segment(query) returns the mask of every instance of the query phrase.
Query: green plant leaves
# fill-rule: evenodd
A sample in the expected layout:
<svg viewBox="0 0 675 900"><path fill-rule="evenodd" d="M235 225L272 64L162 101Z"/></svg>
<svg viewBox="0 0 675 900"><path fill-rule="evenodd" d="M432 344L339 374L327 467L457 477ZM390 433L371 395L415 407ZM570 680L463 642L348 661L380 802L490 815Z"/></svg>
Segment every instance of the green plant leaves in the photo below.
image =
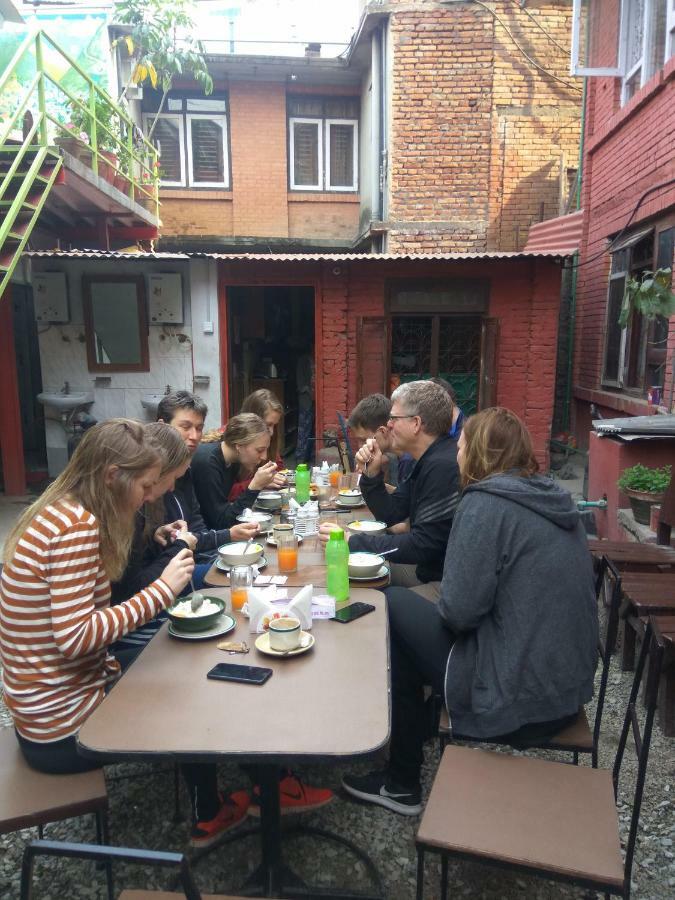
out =
<svg viewBox="0 0 675 900"><path fill-rule="evenodd" d="M620 490L634 490L652 493L661 493L667 489L671 479L671 466L667 465L661 468L645 466L637 463L635 466L624 469L617 483Z"/></svg>
<svg viewBox="0 0 675 900"><path fill-rule="evenodd" d="M633 310L651 320L661 316L668 318L675 313L675 296L671 289L671 269L662 267L654 272L644 271L639 279L629 277L626 281L626 286L623 300L618 320L619 325L623 328L627 325Z"/></svg>

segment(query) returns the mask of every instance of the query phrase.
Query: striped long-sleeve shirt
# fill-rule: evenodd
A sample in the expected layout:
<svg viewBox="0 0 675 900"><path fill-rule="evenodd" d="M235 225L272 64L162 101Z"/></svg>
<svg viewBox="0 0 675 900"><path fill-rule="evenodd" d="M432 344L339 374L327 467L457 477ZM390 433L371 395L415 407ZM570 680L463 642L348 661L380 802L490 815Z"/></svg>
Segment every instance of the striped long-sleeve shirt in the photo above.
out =
<svg viewBox="0 0 675 900"><path fill-rule="evenodd" d="M119 605L110 608L110 584L99 553L99 531L96 518L79 504L61 501L44 509L34 518L19 541L11 561L3 569L0 584L0 656L2 660L5 701L21 736L36 742L52 742L75 734L104 695L106 684L119 675L119 665L107 652L108 645L151 619L172 602L173 594L161 579Z"/></svg>

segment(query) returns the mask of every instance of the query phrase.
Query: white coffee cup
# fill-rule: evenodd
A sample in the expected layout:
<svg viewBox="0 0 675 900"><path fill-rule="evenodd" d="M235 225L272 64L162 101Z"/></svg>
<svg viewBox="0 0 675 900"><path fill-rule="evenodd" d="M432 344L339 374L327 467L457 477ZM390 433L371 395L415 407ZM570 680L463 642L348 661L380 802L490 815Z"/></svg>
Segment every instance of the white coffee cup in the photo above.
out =
<svg viewBox="0 0 675 900"><path fill-rule="evenodd" d="M300 646L301 630L301 622L296 618L288 616L280 617L269 622L269 641L271 649L280 652L284 652L293 650Z"/></svg>

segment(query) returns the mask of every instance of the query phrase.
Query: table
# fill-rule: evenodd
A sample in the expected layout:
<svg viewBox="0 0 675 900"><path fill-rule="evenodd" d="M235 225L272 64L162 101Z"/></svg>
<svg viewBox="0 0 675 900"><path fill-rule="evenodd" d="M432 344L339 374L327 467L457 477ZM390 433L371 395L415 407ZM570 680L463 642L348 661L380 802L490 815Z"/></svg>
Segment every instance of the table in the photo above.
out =
<svg viewBox="0 0 675 900"><path fill-rule="evenodd" d="M106 762L125 760L217 761L222 758L256 765L260 771L261 805L260 831L262 858L256 889L261 896L316 897L326 894L326 890L291 885L282 861L278 778L281 767L306 762L330 762L372 755L388 742L390 729L389 646L385 596L375 590L353 589L350 599L374 603L376 611L347 626L328 621L314 621L315 647L304 655L279 660L262 654L253 647L247 657L231 657L216 649L217 640L194 642L172 640L165 625L82 727L78 739L82 754ZM274 675L263 687L206 680L206 673L215 663L232 661L272 667ZM252 643L247 621L238 613L235 636ZM331 897L354 898L354 892L331 893ZM214 592L226 598L227 589Z"/></svg>
<svg viewBox="0 0 675 900"><path fill-rule="evenodd" d="M651 614L675 615L675 573L632 573L622 573L621 580L623 599L621 616L624 621L622 656L622 671L629 671L634 669L636 636L644 630L644 620Z"/></svg>
<svg viewBox="0 0 675 900"><path fill-rule="evenodd" d="M649 572L672 571L675 566L675 549L664 546L634 542L607 541L594 539L588 541L588 547L594 558L598 563L602 556L607 556L621 572Z"/></svg>

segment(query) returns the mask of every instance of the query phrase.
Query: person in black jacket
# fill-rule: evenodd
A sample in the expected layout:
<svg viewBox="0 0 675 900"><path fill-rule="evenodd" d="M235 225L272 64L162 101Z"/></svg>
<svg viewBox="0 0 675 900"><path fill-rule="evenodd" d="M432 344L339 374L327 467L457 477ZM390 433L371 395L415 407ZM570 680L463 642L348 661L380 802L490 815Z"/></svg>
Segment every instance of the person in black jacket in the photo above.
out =
<svg viewBox="0 0 675 900"><path fill-rule="evenodd" d="M215 444L202 444L193 456L191 468L195 492L206 523L209 527L218 529L232 527L244 510L252 507L260 491L268 488L275 489L285 485L285 478L278 472L276 463L268 460L268 455L271 437L268 428L260 417L251 413L242 413L230 419L219 442ZM233 491L236 485L252 475L247 489Z"/></svg>
<svg viewBox="0 0 675 900"><path fill-rule="evenodd" d="M164 494L164 504L167 522L184 521L188 531L196 537L195 558L197 563L194 574L195 584L200 583L216 556L218 547L231 541L246 540L257 533L258 527L255 523L241 523L231 528L219 528L207 527L195 492L191 468L187 468L184 473L175 479L175 485ZM163 397L158 406L158 422L168 424L180 435L191 459L199 447L207 413L207 406L201 398L187 391L178 391Z"/></svg>
<svg viewBox="0 0 675 900"><path fill-rule="evenodd" d="M448 394L439 386L428 381L414 381L402 385L393 392L388 425L392 438L392 449L398 453L409 452L416 461L409 477L392 493L387 493L382 472L383 456L376 439L368 439L356 455L357 465L361 472L360 487L367 505L375 517L390 526L409 519L409 531L397 534L373 535L352 535L349 540L349 550L379 552L396 548L397 552L391 556L391 584L412 588L430 600L437 601L447 542L459 496L459 479L455 443L447 435L452 420L453 406ZM322 538L326 539L333 525L323 524L320 530Z"/></svg>

